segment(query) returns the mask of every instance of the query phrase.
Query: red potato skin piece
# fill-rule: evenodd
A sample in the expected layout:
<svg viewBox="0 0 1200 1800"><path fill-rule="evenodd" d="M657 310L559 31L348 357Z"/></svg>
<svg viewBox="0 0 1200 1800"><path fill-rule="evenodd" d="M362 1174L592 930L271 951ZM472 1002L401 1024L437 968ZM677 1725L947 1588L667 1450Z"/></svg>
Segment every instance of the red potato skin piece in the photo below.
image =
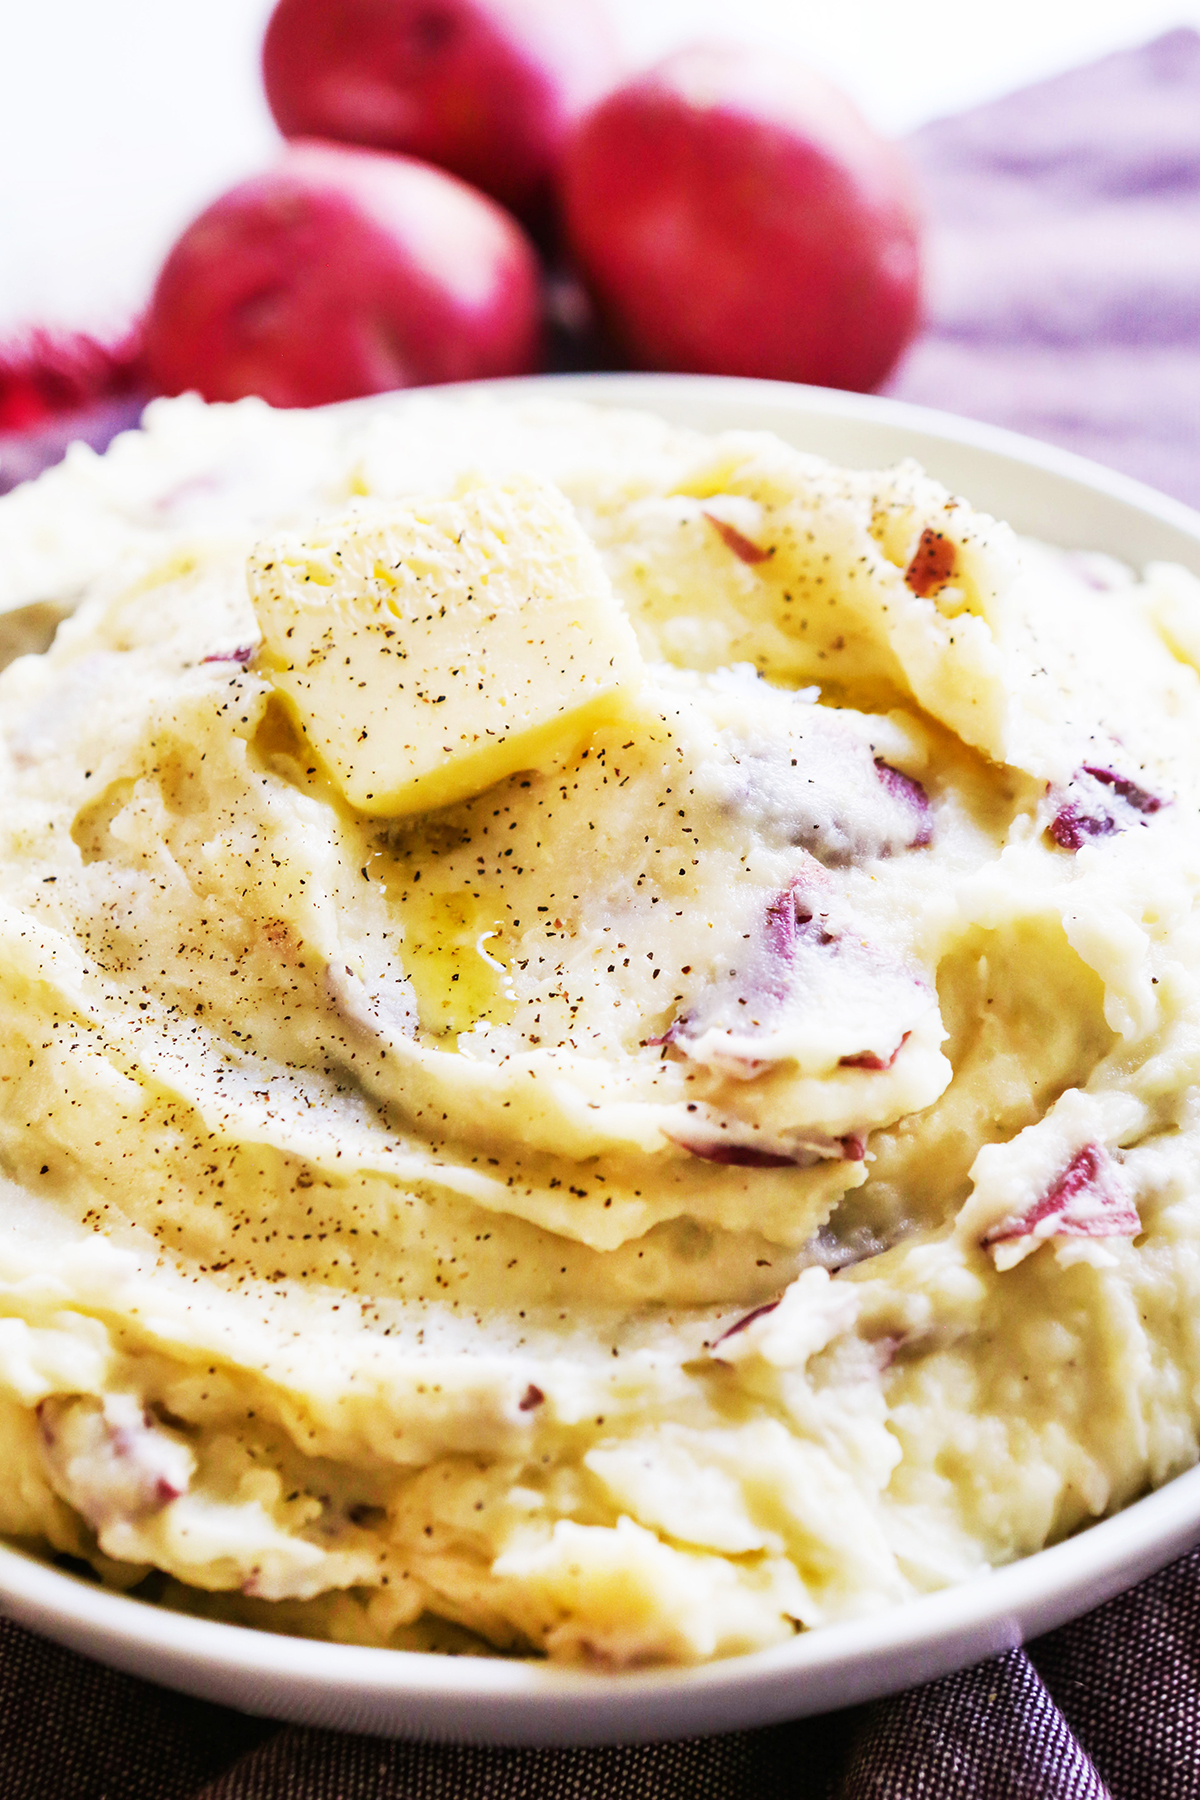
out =
<svg viewBox="0 0 1200 1800"><path fill-rule="evenodd" d="M822 947L836 943L836 938L806 903L805 890L798 879L771 899L764 912L763 935L773 969L778 972L775 986L760 980L759 993L777 1001L785 997L798 939L807 938ZM723 1141L719 1138L678 1138L674 1140L692 1155L718 1164L762 1168L797 1166L811 1158L811 1146L802 1146L796 1155ZM905 1032L891 1054L885 1059L869 1050L842 1057L838 1066L871 1070L891 1069L912 1032ZM645 1040L647 1045L679 1047L686 1056L690 1016L685 1014L674 1021L662 1035ZM849 1133L829 1142L829 1150L836 1144L842 1160L859 1161L866 1155L866 1139L860 1133ZM922 790L907 777L896 775L897 780Z"/></svg>
<svg viewBox="0 0 1200 1800"><path fill-rule="evenodd" d="M1075 853L1092 838L1119 834L1126 829L1118 817L1108 811L1090 812L1073 800L1067 799L1047 826L1047 834L1058 847ZM1088 776L1109 789L1132 810L1145 816L1152 816L1170 803L1105 766L1083 765L1077 773Z"/></svg>
<svg viewBox="0 0 1200 1800"><path fill-rule="evenodd" d="M141 1441L153 1430L153 1421L148 1414L144 1416L141 1432L120 1426L108 1432L109 1450L116 1461L128 1463L135 1471L143 1472L150 1476L150 1485L145 1489L141 1505L135 1509L135 1516L146 1516L158 1511L183 1495L186 1490L165 1476L144 1467ZM51 1402L61 1397L51 1396L37 1404L35 1412L42 1441L52 1451L58 1443Z"/></svg>
<svg viewBox="0 0 1200 1800"><path fill-rule="evenodd" d="M1091 838L1116 834L1121 828L1111 814L1089 815L1072 803L1068 803L1057 812L1047 827L1047 834L1060 849L1077 852Z"/></svg>
<svg viewBox="0 0 1200 1800"><path fill-rule="evenodd" d="M794 956L797 939L804 937L823 946L836 942L835 935L828 931L822 919L807 902L813 896L805 888L801 877L795 877L787 888L781 891L769 904L766 910L765 936L772 953L786 963Z"/></svg>
<svg viewBox="0 0 1200 1800"><path fill-rule="evenodd" d="M760 982L760 992L778 1001L786 994L791 963L794 957L797 938L803 933L823 945L835 940L801 898L799 878L776 895L766 908L763 927L764 942L770 954L774 978ZM665 1033L645 1040L646 1045L678 1045L681 1039L686 1039L691 1018L687 1013L674 1020Z"/></svg>
<svg viewBox="0 0 1200 1800"><path fill-rule="evenodd" d="M567 148L561 174L567 242L620 355L633 367L776 378L867 391L883 381L916 329L920 300L920 224L914 189L899 151L874 134L847 99L799 62L738 44L700 43L679 51L608 95L584 118Z"/></svg>
<svg viewBox="0 0 1200 1800"><path fill-rule="evenodd" d="M732 525L705 511L703 516L715 530L729 549L744 563L752 565L768 560L774 553L773 548L764 549L746 537Z"/></svg>
<svg viewBox="0 0 1200 1800"><path fill-rule="evenodd" d="M681 1147L700 1159L722 1165L769 1169L800 1166L811 1159L811 1152L803 1150L797 1155L761 1150L753 1146L719 1141L688 1141L677 1139ZM839 1147L840 1157L827 1160L861 1161L865 1153L865 1140L860 1134L849 1134L831 1141Z"/></svg>
<svg viewBox="0 0 1200 1800"><path fill-rule="evenodd" d="M622 74L617 38L607 8L591 0L390 0L279 0L264 38L262 68L268 103L285 138L316 137L416 157L449 171L537 224L549 209L555 172L574 121Z"/></svg>
<svg viewBox="0 0 1200 1800"><path fill-rule="evenodd" d="M764 937L773 958L781 965L789 964L794 954L798 927L811 921L812 914L799 897L798 884L794 884L778 894L768 905L765 912ZM785 991L785 983L779 991Z"/></svg>
<svg viewBox="0 0 1200 1800"><path fill-rule="evenodd" d="M918 598L928 597L948 584L956 572L956 546L952 541L930 527L926 527L922 532L915 552L905 572L905 583Z"/></svg>
<svg viewBox="0 0 1200 1800"><path fill-rule="evenodd" d="M1140 1219L1114 1162L1102 1145L1087 1144L1075 1155L1044 1195L1034 1201L1024 1213L1003 1219L986 1233L982 1241L986 1247L1033 1234L1037 1226L1059 1214L1053 1231L1042 1235L1068 1237L1135 1237L1142 1231ZM1090 1201L1090 1205L1078 1206L1072 1211L1074 1202Z"/></svg>
<svg viewBox="0 0 1200 1800"><path fill-rule="evenodd" d="M536 372L543 358L537 253L516 222L484 196L425 164L364 150L311 142L288 145L273 168L242 183L216 201L186 229L161 270L145 322L144 353L149 375L162 393L199 392L207 401L231 401L255 393L278 407L311 406L413 385Z"/></svg>
<svg viewBox="0 0 1200 1800"><path fill-rule="evenodd" d="M219 663L234 663L244 667L248 664L254 653L254 646L248 645L241 645L228 652L214 652L200 659L203 665Z"/></svg>
<svg viewBox="0 0 1200 1800"><path fill-rule="evenodd" d="M839 1067L858 1068L873 1071L884 1071L893 1067L901 1051L911 1036L911 1032L905 1032L894 1051L885 1060L872 1051L865 1051L854 1055L844 1056L839 1059Z"/></svg>
<svg viewBox="0 0 1200 1800"><path fill-rule="evenodd" d="M1161 809L1165 802L1127 777L1123 777L1106 767L1083 764L1083 771L1102 784L1110 787L1135 810L1151 816Z"/></svg>
<svg viewBox="0 0 1200 1800"><path fill-rule="evenodd" d="M745 1330L758 1319L768 1315L778 1308L782 1297L765 1303L753 1309L738 1320L708 1346L710 1351L715 1351L718 1346Z"/></svg>
<svg viewBox="0 0 1200 1800"><path fill-rule="evenodd" d="M795 1166L795 1159L790 1155L760 1150L752 1146L713 1141L709 1143L687 1142L682 1145L690 1154L702 1160L722 1165L764 1169L775 1169Z"/></svg>
<svg viewBox="0 0 1200 1800"><path fill-rule="evenodd" d="M897 769L880 757L875 757L874 765L882 783L893 797L903 800L911 807L917 818L917 831L908 846L913 849L927 847L933 839L933 816L927 793L921 782Z"/></svg>

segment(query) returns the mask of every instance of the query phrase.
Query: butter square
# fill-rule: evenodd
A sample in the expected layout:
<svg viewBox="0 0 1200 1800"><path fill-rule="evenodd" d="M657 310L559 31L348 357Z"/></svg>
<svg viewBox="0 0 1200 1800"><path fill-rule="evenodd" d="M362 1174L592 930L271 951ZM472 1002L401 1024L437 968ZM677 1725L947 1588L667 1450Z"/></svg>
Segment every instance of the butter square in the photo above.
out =
<svg viewBox="0 0 1200 1800"><path fill-rule="evenodd" d="M355 809L395 816L442 806L475 794L514 772L555 760L584 740L597 725L628 708L644 674L636 640L595 549L561 492L546 482L522 478L477 485L457 498L396 502L305 535L284 535L257 546L248 563L248 584L264 642L258 663L287 702L324 767Z"/></svg>

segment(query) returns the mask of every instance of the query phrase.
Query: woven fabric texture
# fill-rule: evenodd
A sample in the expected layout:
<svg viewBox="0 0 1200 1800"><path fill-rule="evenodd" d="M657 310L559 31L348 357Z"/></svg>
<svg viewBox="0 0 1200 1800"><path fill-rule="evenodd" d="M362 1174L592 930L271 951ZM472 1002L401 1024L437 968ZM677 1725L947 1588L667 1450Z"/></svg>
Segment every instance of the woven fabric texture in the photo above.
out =
<svg viewBox="0 0 1200 1800"><path fill-rule="evenodd" d="M924 188L931 229L929 324L888 388L901 397L1028 432L1119 468L1197 506L1200 498L1200 35L1180 29L1134 52L1125 52L919 131L908 143Z"/></svg>
<svg viewBox="0 0 1200 1800"><path fill-rule="evenodd" d="M766 1730L674 1744L583 1750L508 1750L420 1745L282 1727L181 1697L106 1670L0 1622L0 1795L5 1800L511 1800L984 1800L1200 1800L1200 1551L1076 1623L995 1661L876 1705ZM926 187L934 237L929 326L891 385L900 396L1015 427L1083 451L1200 504L1200 36L1178 31L1139 51L1123 54L918 133L911 144Z"/></svg>

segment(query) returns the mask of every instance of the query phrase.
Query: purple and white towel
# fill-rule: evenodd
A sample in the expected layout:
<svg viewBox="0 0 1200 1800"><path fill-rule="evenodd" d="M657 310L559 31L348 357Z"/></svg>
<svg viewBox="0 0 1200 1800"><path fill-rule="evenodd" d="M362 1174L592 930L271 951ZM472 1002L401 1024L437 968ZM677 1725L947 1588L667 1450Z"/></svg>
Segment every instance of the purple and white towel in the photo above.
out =
<svg viewBox="0 0 1200 1800"><path fill-rule="evenodd" d="M888 1701L765 1730L671 1744L576 1750L507 1750L436 1746L282 1727L163 1691L41 1642L13 1624L0 1624L0 1792L6 1800L611 1800L1110 1800L1200 1800L1200 1550L1095 1612L1017 1652ZM894 394L1028 432L1090 455L1200 506L1200 35L1181 31L917 133L911 145L927 194L934 239L929 326L891 384Z"/></svg>

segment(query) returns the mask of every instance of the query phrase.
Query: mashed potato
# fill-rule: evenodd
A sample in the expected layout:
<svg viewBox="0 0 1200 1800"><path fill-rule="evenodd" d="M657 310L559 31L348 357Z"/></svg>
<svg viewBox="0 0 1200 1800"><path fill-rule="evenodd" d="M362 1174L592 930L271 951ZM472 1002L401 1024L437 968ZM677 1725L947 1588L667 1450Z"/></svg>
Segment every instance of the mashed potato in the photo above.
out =
<svg viewBox="0 0 1200 1800"><path fill-rule="evenodd" d="M0 1422L7 1467L0 1530L146 1595L225 1617L353 1642L514 1652L611 1667L727 1656L960 1580L1059 1538L1195 1462L1200 1402L1199 585L1174 567L1146 573L1025 543L909 465L874 475L838 471L761 433L706 438L645 417L563 403L415 397L321 416L165 402L102 460L84 453L0 503L0 590L10 655L61 619L45 654L15 655L0 678Z"/></svg>

